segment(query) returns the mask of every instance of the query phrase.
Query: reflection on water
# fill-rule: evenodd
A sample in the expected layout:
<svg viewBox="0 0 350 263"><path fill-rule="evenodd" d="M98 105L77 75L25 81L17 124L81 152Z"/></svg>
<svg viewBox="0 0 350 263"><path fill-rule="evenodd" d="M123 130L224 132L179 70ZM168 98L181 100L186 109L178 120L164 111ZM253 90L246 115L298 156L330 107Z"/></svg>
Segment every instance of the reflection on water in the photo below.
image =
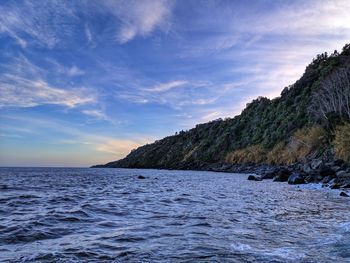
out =
<svg viewBox="0 0 350 263"><path fill-rule="evenodd" d="M329 191L295 187L282 183L247 181L245 175L207 172L113 169L23 168L0 168L0 261L17 262L39 261L44 262L226 262L350 262L350 198L342 198L334 191ZM144 180L137 179L139 175L146 176Z"/></svg>

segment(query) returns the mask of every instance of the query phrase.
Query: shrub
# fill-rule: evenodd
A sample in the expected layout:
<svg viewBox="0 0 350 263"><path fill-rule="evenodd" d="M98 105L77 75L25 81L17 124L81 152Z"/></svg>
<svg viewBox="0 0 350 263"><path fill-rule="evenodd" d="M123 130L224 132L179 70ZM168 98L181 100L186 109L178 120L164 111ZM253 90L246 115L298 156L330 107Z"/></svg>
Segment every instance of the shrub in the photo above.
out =
<svg viewBox="0 0 350 263"><path fill-rule="evenodd" d="M260 145L254 145L245 148L236 150L228 154L226 158L226 161L232 163L238 163L242 164L245 163L262 163L266 161L266 150Z"/></svg>
<svg viewBox="0 0 350 263"><path fill-rule="evenodd" d="M295 162L296 160L296 158L292 155L290 150L288 146L283 142L279 142L281 143L277 143L272 150L268 152L267 159L267 163L270 164L274 165L283 164L290 164Z"/></svg>
<svg viewBox="0 0 350 263"><path fill-rule="evenodd" d="M274 147L267 155L267 163L276 165L277 164L291 164L300 161L304 161L309 158L312 158L319 154L323 147L325 143L326 137L326 133L324 129L320 126L312 126L314 127L300 129L295 132L287 144L282 142L278 143Z"/></svg>
<svg viewBox="0 0 350 263"><path fill-rule="evenodd" d="M337 127L335 133L335 138L333 143L334 147L335 156L338 158L342 159L345 161L350 162L350 123L346 123L346 124Z"/></svg>
<svg viewBox="0 0 350 263"><path fill-rule="evenodd" d="M297 161L302 161L309 157L315 157L320 151L323 147L326 141L326 133L324 129L320 126L314 126L310 128L304 128L299 130L295 132L287 146L291 149L291 153Z"/></svg>

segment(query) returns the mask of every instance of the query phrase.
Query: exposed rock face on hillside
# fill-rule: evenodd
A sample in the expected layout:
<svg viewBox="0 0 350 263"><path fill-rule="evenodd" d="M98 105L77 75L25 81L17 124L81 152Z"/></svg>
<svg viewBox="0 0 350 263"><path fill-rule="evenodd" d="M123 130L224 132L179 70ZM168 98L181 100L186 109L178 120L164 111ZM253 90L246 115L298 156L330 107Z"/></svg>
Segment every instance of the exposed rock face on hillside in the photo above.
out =
<svg viewBox="0 0 350 263"><path fill-rule="evenodd" d="M340 54L336 52L329 56L325 53L318 56L307 66L303 75L297 82L283 90L280 97L270 100L261 96L250 103L239 116L223 120L219 119L208 123L198 125L194 128L143 146L136 149L123 159L95 167L153 168L180 169L205 169L219 163L227 165L247 163L262 164L286 164L301 163L317 158L325 158L332 159L334 155L346 161L350 161L350 142L346 135L350 133L349 123L350 119L350 46L348 43ZM295 175L294 181L302 180L300 176Z"/></svg>

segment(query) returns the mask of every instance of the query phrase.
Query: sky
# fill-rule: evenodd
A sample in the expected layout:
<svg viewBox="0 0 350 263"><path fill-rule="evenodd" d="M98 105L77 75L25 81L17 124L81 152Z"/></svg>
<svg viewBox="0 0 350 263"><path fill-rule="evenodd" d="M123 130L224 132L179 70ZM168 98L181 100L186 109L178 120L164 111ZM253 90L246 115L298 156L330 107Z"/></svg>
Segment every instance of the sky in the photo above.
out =
<svg viewBox="0 0 350 263"><path fill-rule="evenodd" d="M259 96L273 98L279 95L283 88L294 83L302 74L305 68L317 54L341 49L345 44L350 42L350 1L346 0L230 0L226 1L166 0L103 0L99 1L77 0L41 0L13 1L1 0L0 8L0 166L54 166L83 167L120 159L139 146L217 118L232 117L240 113L248 102Z"/></svg>

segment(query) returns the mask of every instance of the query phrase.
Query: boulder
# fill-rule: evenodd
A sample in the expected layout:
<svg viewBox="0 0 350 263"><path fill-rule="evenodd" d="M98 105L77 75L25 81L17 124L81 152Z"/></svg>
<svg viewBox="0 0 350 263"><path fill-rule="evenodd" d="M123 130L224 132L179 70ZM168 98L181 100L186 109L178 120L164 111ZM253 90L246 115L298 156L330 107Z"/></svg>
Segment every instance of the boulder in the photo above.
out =
<svg viewBox="0 0 350 263"><path fill-rule="evenodd" d="M328 176L327 176L323 178L322 183L325 184L329 183L334 177Z"/></svg>
<svg viewBox="0 0 350 263"><path fill-rule="evenodd" d="M275 175L276 177L277 173L275 169L272 170L268 171L262 174L261 178L264 179L273 179Z"/></svg>
<svg viewBox="0 0 350 263"><path fill-rule="evenodd" d="M340 185L341 186L338 182L333 182L335 183L330 184L330 189L340 189Z"/></svg>
<svg viewBox="0 0 350 263"><path fill-rule="evenodd" d="M339 166L331 166L331 169L336 172L340 171L341 170L343 169Z"/></svg>
<svg viewBox="0 0 350 263"><path fill-rule="evenodd" d="M337 177L337 181L340 185L341 188L350 188L350 173L346 173L344 174L343 174L339 177Z"/></svg>
<svg viewBox="0 0 350 263"><path fill-rule="evenodd" d="M344 161L340 159L337 159L333 161L333 165L336 166L342 166L346 163Z"/></svg>
<svg viewBox="0 0 350 263"><path fill-rule="evenodd" d="M323 164L322 160L318 159L314 159L314 161L313 159L310 165L313 170L317 169Z"/></svg>
<svg viewBox="0 0 350 263"><path fill-rule="evenodd" d="M254 176L256 175L249 175L248 178L248 180L256 181L260 181L263 180L259 177Z"/></svg>
<svg viewBox="0 0 350 263"><path fill-rule="evenodd" d="M140 175L136 178L141 179L145 179L147 178L141 175Z"/></svg>
<svg viewBox="0 0 350 263"><path fill-rule="evenodd" d="M305 173L310 173L312 170L311 166L309 165L311 164L306 163L304 164L300 167L300 170Z"/></svg>
<svg viewBox="0 0 350 263"><path fill-rule="evenodd" d="M249 175L247 179L250 180L256 180L256 177L253 175Z"/></svg>
<svg viewBox="0 0 350 263"><path fill-rule="evenodd" d="M318 170L319 175L323 178L326 176L335 176L335 171L329 166L325 165L321 165Z"/></svg>
<svg viewBox="0 0 350 263"><path fill-rule="evenodd" d="M276 173L278 174L274 176L273 181L280 182L284 182L288 181L288 179L291 174L291 173L288 169L284 168L282 168Z"/></svg>
<svg viewBox="0 0 350 263"><path fill-rule="evenodd" d="M312 172L307 174L305 177L305 181L306 183L310 183L317 182L318 174L316 171L312 171Z"/></svg>
<svg viewBox="0 0 350 263"><path fill-rule="evenodd" d="M340 196L345 197L349 197L349 194L343 191L340 193Z"/></svg>
<svg viewBox="0 0 350 263"><path fill-rule="evenodd" d="M290 175L288 179L288 184L301 184L305 183L304 176L300 173L294 173Z"/></svg>
<svg viewBox="0 0 350 263"><path fill-rule="evenodd" d="M336 177L341 178L346 178L350 179L350 173L346 172L342 173L341 173Z"/></svg>
<svg viewBox="0 0 350 263"><path fill-rule="evenodd" d="M336 172L336 177L341 177L346 174L346 171L342 170L340 170Z"/></svg>

